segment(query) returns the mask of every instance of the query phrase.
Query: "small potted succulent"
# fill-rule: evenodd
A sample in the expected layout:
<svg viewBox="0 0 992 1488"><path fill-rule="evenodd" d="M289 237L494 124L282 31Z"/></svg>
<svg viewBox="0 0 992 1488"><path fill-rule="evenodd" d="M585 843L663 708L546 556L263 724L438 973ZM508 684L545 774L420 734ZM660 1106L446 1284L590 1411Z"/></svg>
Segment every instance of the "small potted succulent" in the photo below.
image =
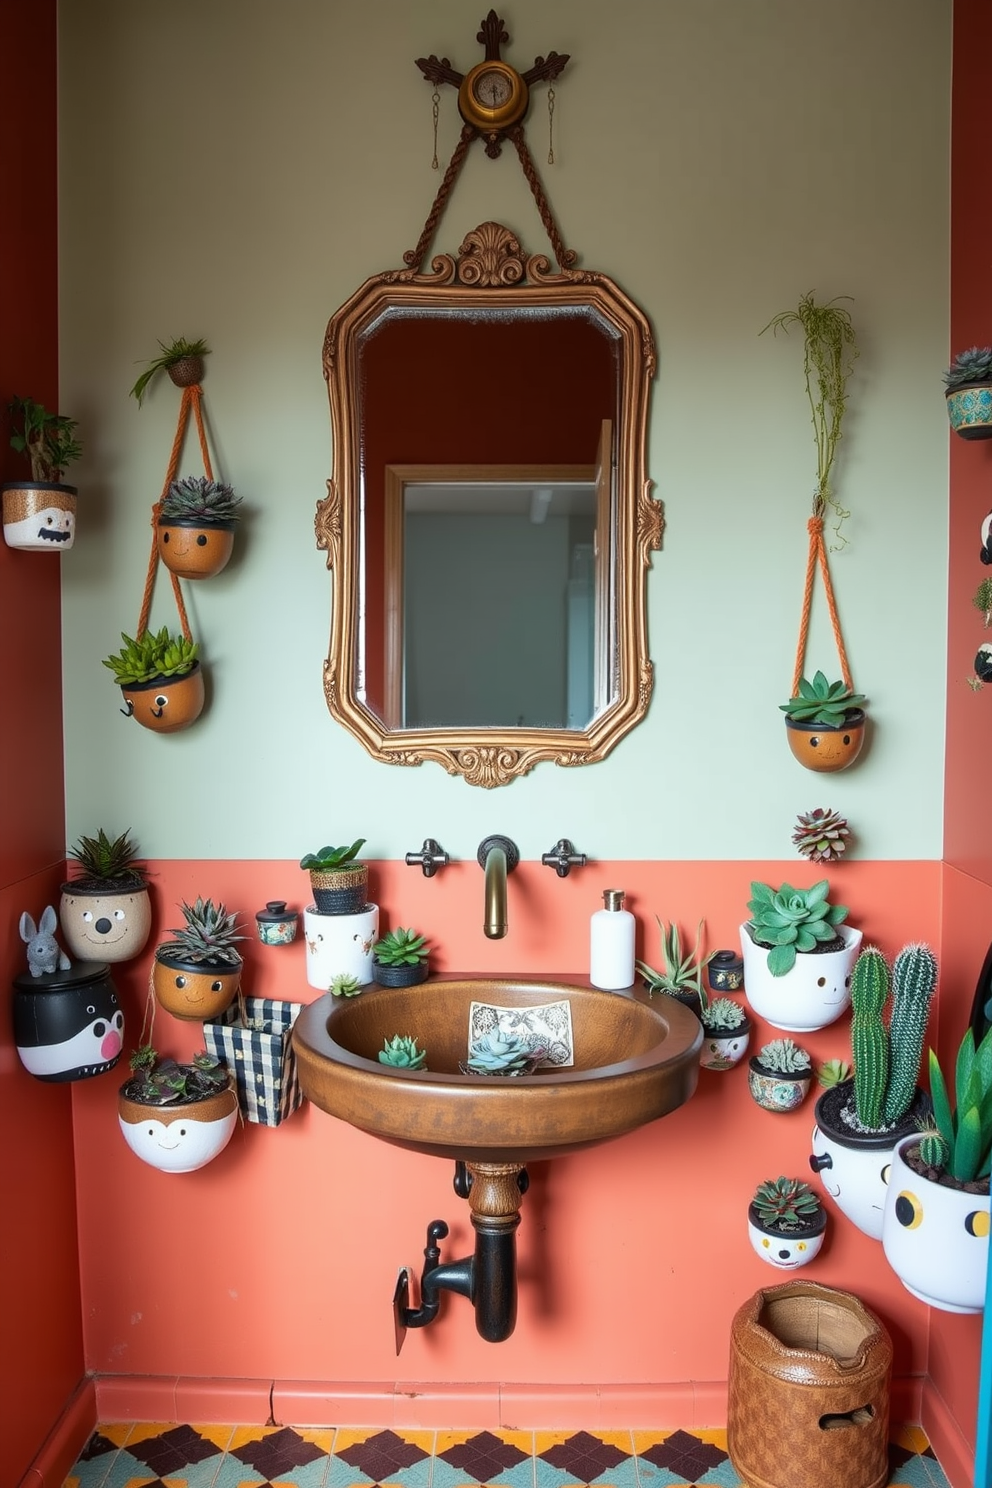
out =
<svg viewBox="0 0 992 1488"><path fill-rule="evenodd" d="M319 851L305 854L299 866L309 872L311 888L317 913L330 915L357 914L364 910L368 896L368 865L358 860L358 854L365 843L366 838L359 838L350 845L322 847Z"/></svg>
<svg viewBox="0 0 992 1488"><path fill-rule="evenodd" d="M700 1053L700 1066L705 1069L723 1071L731 1068L743 1058L749 1043L751 1024L744 1009L733 999L728 997L710 998L702 991L700 1020L703 1026L704 1040Z"/></svg>
<svg viewBox="0 0 992 1488"><path fill-rule="evenodd" d="M958 1050L952 1082L946 1079L932 1048L928 1056L933 1119L921 1132L902 1138L894 1150L882 1221L882 1244L886 1258L908 1291L939 1310L962 1313L982 1313L985 1303L990 1231L990 1166L992 1162L992 1029L977 1046L970 1026ZM949 1086L955 1091L952 1108Z"/></svg>
<svg viewBox="0 0 992 1488"><path fill-rule="evenodd" d="M789 744L794 757L808 769L821 773L840 771L853 763L860 753L864 740L866 717L864 695L854 692L842 679L829 683L823 671L817 671L811 681L804 677L800 678L798 694L779 707L784 712Z"/></svg>
<svg viewBox="0 0 992 1488"><path fill-rule="evenodd" d="M497 1027L483 1033L470 1044L467 1059L458 1066L464 1074L509 1077L531 1074L547 1057L548 1049L533 1038L508 1034Z"/></svg>
<svg viewBox="0 0 992 1488"><path fill-rule="evenodd" d="M43 405L29 398L14 397L8 406L13 426L10 442L14 450L29 457L32 479L5 483L2 488L3 526L5 540L9 547L30 551L60 552L72 547L75 534L77 487L62 483L64 469L82 456L82 445L75 439L76 420L48 412Z"/></svg>
<svg viewBox="0 0 992 1488"><path fill-rule="evenodd" d="M748 1208L748 1230L753 1249L763 1260L780 1269L795 1269L806 1264L816 1256L822 1246L828 1217L818 1197L807 1182L782 1176L776 1179L765 1180L758 1185Z"/></svg>
<svg viewBox="0 0 992 1488"><path fill-rule="evenodd" d="M808 889L797 889L784 882L777 890L759 882L751 883L750 918L739 927L744 964L746 995L754 1011L778 1028L790 1032L809 1032L823 1027L840 1017L850 1003L850 974L862 939L862 932L843 924L849 912L847 907L828 903L829 883L825 878Z"/></svg>
<svg viewBox="0 0 992 1488"><path fill-rule="evenodd" d="M852 979L852 1045L855 1075L831 1085L817 1098L810 1165L839 1209L861 1230L876 1240L881 1238L883 1209L892 1155L898 1141L916 1131L930 1113L930 1100L917 1083L923 1054L925 1034L938 978L937 960L927 945L910 943L897 954L891 972L880 949L868 946L858 957Z"/></svg>
<svg viewBox="0 0 992 1488"><path fill-rule="evenodd" d="M974 346L958 354L943 375L946 404L951 428L965 439L973 440L992 437L992 348Z"/></svg>
<svg viewBox="0 0 992 1488"><path fill-rule="evenodd" d="M229 1141L237 1121L238 1108L237 1097L226 1068L205 1052L196 1054L188 1064L161 1057L147 1044L131 1057L131 1076L120 1089L118 1100L119 1125L129 1147L143 1161L163 1172L188 1173L203 1167L222 1151Z"/></svg>
<svg viewBox="0 0 992 1488"><path fill-rule="evenodd" d="M120 652L104 659L102 664L113 672L126 705L121 711L144 727L160 733L170 733L186 728L198 718L203 708L205 696L203 677L198 655L198 644L184 636L171 634L166 626L157 632L146 631L136 638L120 633L124 644Z"/></svg>
<svg viewBox="0 0 992 1488"><path fill-rule="evenodd" d="M430 948L424 936L413 929L399 927L377 940L372 949L372 966L374 979L380 986L395 987L410 986L426 980L429 972L429 960Z"/></svg>
<svg viewBox="0 0 992 1488"><path fill-rule="evenodd" d="M384 1048L378 1052L378 1062L393 1068L426 1071L427 1051L419 1049L416 1039L408 1036L395 1035L390 1039L384 1039Z"/></svg>
<svg viewBox="0 0 992 1488"><path fill-rule="evenodd" d="M813 1077L812 1061L809 1053L790 1038L772 1040L749 1060L749 1090L756 1103L764 1109L780 1113L795 1110L805 1098Z"/></svg>
<svg viewBox="0 0 992 1488"><path fill-rule="evenodd" d="M656 915L661 937L665 965L663 971L657 971L640 959L635 964L647 987L649 995L660 993L673 997L700 1017L703 992L702 985L702 973L713 957L713 952L703 956L699 955L704 921L699 921L693 950L684 955L678 926L674 921L668 926Z"/></svg>
<svg viewBox="0 0 992 1488"><path fill-rule="evenodd" d="M175 386L186 387L200 383L204 373L204 357L210 353L204 339L188 340L184 338L178 338L170 342L159 342L160 354L149 362L129 392L141 406L150 381L161 371L165 371Z"/></svg>
<svg viewBox="0 0 992 1488"><path fill-rule="evenodd" d="M94 837L83 835L68 851L68 857L76 872L63 884L59 915L68 951L79 960L99 960L110 963L126 961L142 952L151 929L151 910L145 865L137 860L137 847L126 832L112 839L101 826Z"/></svg>
<svg viewBox="0 0 992 1488"><path fill-rule="evenodd" d="M180 577L190 580L214 576L225 567L233 551L234 534L242 498L236 495L232 486L201 476L188 476L171 482L160 504L156 526L158 553L165 566Z"/></svg>
<svg viewBox="0 0 992 1488"><path fill-rule="evenodd" d="M239 933L237 914L228 912L226 906L198 896L193 906L185 902L181 904L185 925L169 929L173 939L156 947L153 971L153 988L159 1004L174 1016L189 1021L215 1019L230 1006L238 992L243 961L235 945L247 937Z"/></svg>

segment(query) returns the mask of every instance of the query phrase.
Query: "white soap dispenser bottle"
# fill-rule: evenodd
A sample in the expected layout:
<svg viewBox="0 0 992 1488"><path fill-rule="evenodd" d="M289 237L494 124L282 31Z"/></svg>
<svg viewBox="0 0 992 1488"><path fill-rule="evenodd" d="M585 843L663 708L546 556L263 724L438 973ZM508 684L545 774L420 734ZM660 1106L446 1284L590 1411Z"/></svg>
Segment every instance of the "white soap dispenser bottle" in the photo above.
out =
<svg viewBox="0 0 992 1488"><path fill-rule="evenodd" d="M619 990L631 987L634 983L635 961L635 916L623 908L624 890L608 889L603 892L605 908L592 913L590 931L590 980L593 986L607 990Z"/></svg>

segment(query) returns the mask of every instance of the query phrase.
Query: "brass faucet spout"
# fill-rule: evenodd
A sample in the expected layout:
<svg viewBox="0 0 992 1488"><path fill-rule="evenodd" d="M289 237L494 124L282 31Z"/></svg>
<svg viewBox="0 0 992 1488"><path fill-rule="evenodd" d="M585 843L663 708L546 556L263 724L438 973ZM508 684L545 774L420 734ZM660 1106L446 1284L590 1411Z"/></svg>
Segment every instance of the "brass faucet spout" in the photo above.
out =
<svg viewBox="0 0 992 1488"><path fill-rule="evenodd" d="M517 865L520 856L517 847L510 839L500 836L490 836L480 844L476 858L485 871L485 897L484 932L487 938L496 939L505 937L508 927L507 914L507 876Z"/></svg>

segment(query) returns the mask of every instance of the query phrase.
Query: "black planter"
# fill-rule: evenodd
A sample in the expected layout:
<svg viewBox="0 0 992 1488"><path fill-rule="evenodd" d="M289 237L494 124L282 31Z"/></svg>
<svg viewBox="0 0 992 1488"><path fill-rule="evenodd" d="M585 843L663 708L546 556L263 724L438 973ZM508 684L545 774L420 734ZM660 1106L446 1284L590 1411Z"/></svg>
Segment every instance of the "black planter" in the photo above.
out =
<svg viewBox="0 0 992 1488"><path fill-rule="evenodd" d="M365 909L368 898L368 869L366 864L350 864L340 868L326 870L310 869L310 879L315 907L319 913L332 915L359 914Z"/></svg>
<svg viewBox="0 0 992 1488"><path fill-rule="evenodd" d="M36 1078L51 1082L77 1081L104 1073L118 1063L123 1045L124 1016L106 963L74 961L69 969L33 977L27 971L14 978L13 1022L15 1042L21 1063Z"/></svg>
<svg viewBox="0 0 992 1488"><path fill-rule="evenodd" d="M385 987L402 987L416 985L426 980L429 973L429 966L427 960L411 965L383 965L373 956L372 967L374 980L379 985Z"/></svg>

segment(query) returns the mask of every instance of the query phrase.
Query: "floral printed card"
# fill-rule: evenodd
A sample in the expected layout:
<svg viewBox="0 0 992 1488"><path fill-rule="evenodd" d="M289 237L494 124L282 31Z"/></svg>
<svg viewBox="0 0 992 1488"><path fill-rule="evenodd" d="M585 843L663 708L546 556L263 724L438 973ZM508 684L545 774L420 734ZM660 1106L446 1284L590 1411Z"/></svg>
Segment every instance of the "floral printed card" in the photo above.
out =
<svg viewBox="0 0 992 1488"><path fill-rule="evenodd" d="M543 1048L546 1052L536 1067L567 1067L573 1065L573 1040L570 1002L565 1000L538 1006L503 1007L476 1002L470 1004L468 1046L470 1055L480 1040L495 1033L505 1040L520 1040L536 1051Z"/></svg>

